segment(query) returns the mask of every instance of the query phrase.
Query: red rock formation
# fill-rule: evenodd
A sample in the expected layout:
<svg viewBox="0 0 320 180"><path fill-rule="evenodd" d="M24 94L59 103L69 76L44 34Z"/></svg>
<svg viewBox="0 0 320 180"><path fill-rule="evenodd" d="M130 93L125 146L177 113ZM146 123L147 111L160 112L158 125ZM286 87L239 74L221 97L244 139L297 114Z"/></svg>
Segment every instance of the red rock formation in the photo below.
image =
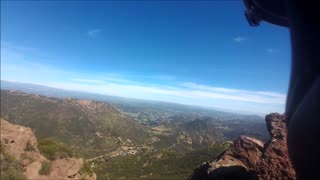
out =
<svg viewBox="0 0 320 180"><path fill-rule="evenodd" d="M286 179L295 179L295 173L290 161L289 158L287 146L287 131L285 123L285 119L283 115L277 114L270 114L266 116L266 124L269 132L272 138L266 143L264 152L262 156L256 166L256 170L259 178L262 179L278 179L279 177L283 177Z"/></svg>
<svg viewBox="0 0 320 180"><path fill-rule="evenodd" d="M42 155L39 151L37 147L37 140L34 134L30 128L12 124L1 118L0 121L1 133L0 140L3 147L8 153L12 156L23 166L24 174L28 179L39 179L44 180L59 179L63 180L74 179L80 179L82 178L94 180L96 179L96 175L94 173L91 177L85 174L80 173L83 166L83 162L82 158L77 159L75 158L58 159L51 161L51 167L49 175L40 175L38 171L42 168L41 161L48 161L48 159Z"/></svg>
<svg viewBox="0 0 320 180"><path fill-rule="evenodd" d="M264 144L259 140L245 136L241 136L219 157L214 161L205 163L194 171L194 172L190 179L295 179L295 173L288 156L288 152L286 142L287 133L284 116L279 114L274 113L266 116L266 125L271 137L269 141Z"/></svg>

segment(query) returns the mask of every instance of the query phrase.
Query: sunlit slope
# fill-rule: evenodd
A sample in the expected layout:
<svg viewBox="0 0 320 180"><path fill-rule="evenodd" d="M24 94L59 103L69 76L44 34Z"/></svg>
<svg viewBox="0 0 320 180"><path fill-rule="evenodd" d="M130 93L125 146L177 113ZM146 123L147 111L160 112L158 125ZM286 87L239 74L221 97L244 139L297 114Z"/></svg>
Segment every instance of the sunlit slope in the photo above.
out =
<svg viewBox="0 0 320 180"><path fill-rule="evenodd" d="M51 138L56 139L74 147L78 147L83 153L89 156L93 156L111 151L123 145L131 145L148 143L151 139L146 128L140 125L128 117L123 115L113 106L107 103L85 100L50 98L32 94L28 94L17 91L9 91L1 90L1 116L11 122L30 127L34 130L37 137L41 139L44 138Z"/></svg>

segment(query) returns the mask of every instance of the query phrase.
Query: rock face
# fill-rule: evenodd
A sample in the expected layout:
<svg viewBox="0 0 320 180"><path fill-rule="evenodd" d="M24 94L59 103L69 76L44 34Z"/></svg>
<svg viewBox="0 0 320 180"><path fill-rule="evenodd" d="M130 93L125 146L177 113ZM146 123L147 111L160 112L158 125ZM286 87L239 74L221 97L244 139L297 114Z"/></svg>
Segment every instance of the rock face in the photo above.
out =
<svg viewBox="0 0 320 180"><path fill-rule="evenodd" d="M253 179L251 180L260 179L295 179L295 173L288 156L287 144L286 140L287 136L287 132L284 115L282 115L275 113L267 115L265 119L267 127L271 137L269 141L264 144L259 140L245 136L240 136L222 155L212 162L207 162L195 169L190 179Z"/></svg>
<svg viewBox="0 0 320 180"><path fill-rule="evenodd" d="M92 177L87 176L89 175L81 174L80 172L83 166L83 160L74 158L58 159L51 161L51 166L49 175L40 175L39 171L42 167L42 161L48 161L39 151L37 147L37 140L32 132L31 128L21 126L12 124L1 118L1 143L4 149L12 156L22 165L23 169L23 174L25 174L28 179L78 179L82 178L91 179L97 179L94 173Z"/></svg>
<svg viewBox="0 0 320 180"><path fill-rule="evenodd" d="M22 154L25 154L29 156L32 156L34 160L39 161L46 160L44 156L41 155L39 151L36 147L37 143L37 140L34 135L31 129L30 128L12 124L3 119L1 119L1 142L5 148L9 151L11 155L17 159L21 158ZM23 162L23 164L27 165L31 162Z"/></svg>
<svg viewBox="0 0 320 180"><path fill-rule="evenodd" d="M288 153L287 144L287 132L284 115L277 114L270 114L266 116L266 122L269 133L270 131L271 138L266 145L265 151L263 155L257 165L257 173L261 179L275 179L281 177L287 177L287 179L295 179L295 173L290 161Z"/></svg>

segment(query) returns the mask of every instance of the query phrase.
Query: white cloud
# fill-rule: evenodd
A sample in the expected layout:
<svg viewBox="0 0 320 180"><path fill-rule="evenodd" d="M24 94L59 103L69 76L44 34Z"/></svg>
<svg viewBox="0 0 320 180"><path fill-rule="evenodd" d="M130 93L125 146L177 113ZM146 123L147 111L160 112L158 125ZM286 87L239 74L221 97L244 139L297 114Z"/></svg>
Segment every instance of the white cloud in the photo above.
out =
<svg viewBox="0 0 320 180"><path fill-rule="evenodd" d="M106 82L102 80L90 79L85 79L73 78L75 79L70 79L73 81L87 83L99 84L103 84Z"/></svg>
<svg viewBox="0 0 320 180"><path fill-rule="evenodd" d="M93 30L89 30L87 33L89 37L94 38L98 36L102 31L102 29L91 29Z"/></svg>
<svg viewBox="0 0 320 180"><path fill-rule="evenodd" d="M182 86L198 91L200 94L204 94L210 97L233 100L250 102L261 103L267 103L284 104L286 99L286 95L279 93L272 92L254 91L245 90L228 88L210 86L204 85L200 85L195 83L189 82L185 83L182 83Z"/></svg>
<svg viewBox="0 0 320 180"><path fill-rule="evenodd" d="M246 40L247 38L239 36L232 39L236 42L241 42Z"/></svg>
<svg viewBox="0 0 320 180"><path fill-rule="evenodd" d="M159 76L165 79L165 84L157 81L157 84L150 84L143 80L143 76L134 76L134 80L131 75L108 73L104 72L100 73L77 72L28 61L27 55L22 53L18 53L13 49L1 48L1 79L6 80L39 84L62 89L83 91L96 93L134 98L164 101L193 105L224 108L239 111L249 111L259 113L264 113L277 111L283 112L286 95L278 92L256 91L239 89L224 87L219 87L200 84L193 82L177 82L170 76ZM152 78L159 77L154 75Z"/></svg>

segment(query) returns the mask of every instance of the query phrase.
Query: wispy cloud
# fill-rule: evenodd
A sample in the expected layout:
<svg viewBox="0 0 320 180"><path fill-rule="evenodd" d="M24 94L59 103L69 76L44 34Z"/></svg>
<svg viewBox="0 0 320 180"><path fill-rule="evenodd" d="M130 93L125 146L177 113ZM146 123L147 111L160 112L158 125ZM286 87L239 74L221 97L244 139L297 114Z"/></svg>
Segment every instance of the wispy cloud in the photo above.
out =
<svg viewBox="0 0 320 180"><path fill-rule="evenodd" d="M98 36L103 30L101 29L91 29L93 30L89 30L87 33L89 37L94 38Z"/></svg>
<svg viewBox="0 0 320 180"><path fill-rule="evenodd" d="M12 49L16 51L21 51L19 52L24 51L33 52L37 50L37 49L32 47L24 46L19 45L19 46L13 44L13 43L6 41L1 41L1 47L4 48Z"/></svg>
<svg viewBox="0 0 320 180"><path fill-rule="evenodd" d="M203 85L198 84L190 82L186 82L188 83L183 83L182 86L195 90L201 94L204 94L210 97L233 100L250 102L261 103L266 103L264 104L271 103L280 104L284 104L286 97L284 94L272 92L257 91L253 91L237 89L218 87Z"/></svg>
<svg viewBox="0 0 320 180"><path fill-rule="evenodd" d="M277 52L277 50L273 48L269 48L265 49L267 53L271 53L270 54Z"/></svg>
<svg viewBox="0 0 320 180"><path fill-rule="evenodd" d="M86 83L99 84L103 84L106 82L102 80L90 79L83 79L75 78L70 80L73 80L71 81L80 82Z"/></svg>
<svg viewBox="0 0 320 180"><path fill-rule="evenodd" d="M265 113L274 111L283 112L286 95L278 92L256 91L224 87L219 87L191 82L180 82L168 75L149 77L152 78L164 78L163 84L159 82L150 84L149 81L145 81L136 75L133 80L131 76L124 73L120 74L108 73L105 72L92 74L87 72L78 72L36 63L26 60L27 54L19 53L13 49L1 48L1 79L5 80L32 83L70 90L76 90L103 94L142 99L156 100L211 107L216 107L238 111L249 111L257 113Z"/></svg>
<svg viewBox="0 0 320 180"><path fill-rule="evenodd" d="M242 42L248 39L245 37L239 36L232 39L235 40L233 41L240 43L238 42Z"/></svg>

